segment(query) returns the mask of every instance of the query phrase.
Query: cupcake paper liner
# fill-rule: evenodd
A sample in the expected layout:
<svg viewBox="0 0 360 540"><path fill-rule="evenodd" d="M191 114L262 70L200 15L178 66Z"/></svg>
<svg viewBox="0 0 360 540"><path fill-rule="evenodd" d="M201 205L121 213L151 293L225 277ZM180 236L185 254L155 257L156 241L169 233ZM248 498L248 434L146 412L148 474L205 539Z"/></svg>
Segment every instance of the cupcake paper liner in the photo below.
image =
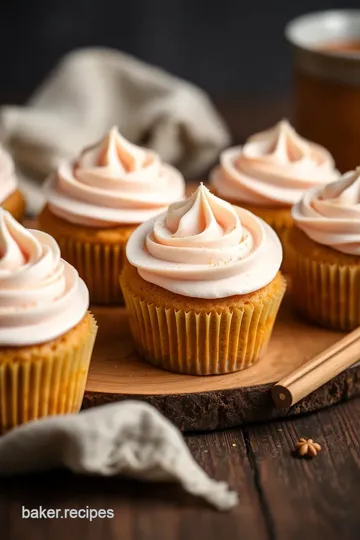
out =
<svg viewBox="0 0 360 540"><path fill-rule="evenodd" d="M76 345L72 344L62 346L51 355L48 348L48 354L41 356L23 354L22 348L19 348L18 355L10 359L2 359L0 350L0 432L3 433L12 428L29 421L46 416L79 412L81 406L90 362L97 331L97 326L94 318L89 314L91 318L89 330L84 334Z"/></svg>
<svg viewBox="0 0 360 540"><path fill-rule="evenodd" d="M338 265L310 259L293 249L289 249L292 259L292 274L293 282L292 293L295 306L299 311L310 319L324 326L335 329L349 331L360 325L360 265Z"/></svg>
<svg viewBox="0 0 360 540"><path fill-rule="evenodd" d="M119 276L122 270L125 260L126 242L137 225L120 225L115 227L95 228L74 224L56 216L46 205L38 217L39 228L52 236L60 246L62 257L75 267L86 284L89 290L91 304L110 305L123 305L123 298L119 282Z"/></svg>
<svg viewBox="0 0 360 540"><path fill-rule="evenodd" d="M68 262L77 269L81 277L85 282L89 290L91 303L96 304L116 305L123 304L123 298L119 282L119 276L121 272L125 255L126 244L109 244L85 242L73 239L69 237L56 238L61 250L61 256Z"/></svg>
<svg viewBox="0 0 360 540"><path fill-rule="evenodd" d="M207 375L228 373L244 369L254 364L266 349L272 330L280 303L285 291L285 281L277 293L264 301L244 303L242 307L229 310L204 312L184 311L157 305L148 302L133 294L131 290L126 284L122 283L125 302L128 309L131 329L135 343L141 355L152 364L176 372L199 375Z"/></svg>

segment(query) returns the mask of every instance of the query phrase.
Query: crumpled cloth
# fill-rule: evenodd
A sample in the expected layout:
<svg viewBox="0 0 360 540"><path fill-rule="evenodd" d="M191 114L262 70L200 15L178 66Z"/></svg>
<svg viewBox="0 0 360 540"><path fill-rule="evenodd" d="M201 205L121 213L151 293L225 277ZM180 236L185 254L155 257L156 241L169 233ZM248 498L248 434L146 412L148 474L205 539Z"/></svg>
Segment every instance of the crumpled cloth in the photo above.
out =
<svg viewBox="0 0 360 540"><path fill-rule="evenodd" d="M117 125L124 136L136 144L144 144L159 153L163 160L177 166L186 177L194 177L200 174L216 160L221 149L228 145L230 140L228 131L205 92L193 85L119 51L103 48L87 48L72 52L65 56L24 107L14 106L5 106L0 109L0 132L2 141L8 147L20 169L21 184L28 198L30 213L39 211L44 202L39 187L46 176L64 159L71 159L85 147L99 140L113 125ZM37 184L32 181L37 178Z"/></svg>
<svg viewBox="0 0 360 540"><path fill-rule="evenodd" d="M153 407L146 403L128 400L86 410L77 415L54 416L28 423L11 431L0 439L0 476L6 476L65 467L76 473L108 476L120 474L148 481L175 481L180 483L187 492L202 497L219 510L228 510L237 504L237 494L229 489L228 484L210 479L194 460L179 431Z"/></svg>

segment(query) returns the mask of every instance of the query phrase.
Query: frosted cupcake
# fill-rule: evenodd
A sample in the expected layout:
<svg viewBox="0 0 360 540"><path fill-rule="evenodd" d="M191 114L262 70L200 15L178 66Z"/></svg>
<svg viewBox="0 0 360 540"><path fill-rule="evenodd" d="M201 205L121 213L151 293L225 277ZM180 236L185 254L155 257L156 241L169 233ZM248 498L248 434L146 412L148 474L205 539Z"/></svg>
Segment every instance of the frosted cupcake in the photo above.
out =
<svg viewBox="0 0 360 540"><path fill-rule="evenodd" d="M94 319L88 311L89 297L87 288L75 269L60 258L60 250L55 240L43 232L25 229L7 212L0 208L0 432L4 431L30 420L49 415L76 412L80 409L97 328Z"/></svg>
<svg viewBox="0 0 360 540"><path fill-rule="evenodd" d="M340 180L324 187L318 187L306 193L300 203L294 206L292 214L296 225L289 233L285 240L292 259L293 294L295 303L298 309L312 320L325 326L338 329L350 330L360 325L360 168L342 176Z"/></svg>
<svg viewBox="0 0 360 540"><path fill-rule="evenodd" d="M59 243L63 257L77 269L89 288L91 302L102 304L119 304L122 300L119 277L123 264L126 241L137 225L166 209L169 204L184 197L185 185L182 175L175 168L163 163L158 155L152 151L134 145L125 140L114 127L105 138L94 146L85 149L77 160L71 163L64 163L46 183L45 190L48 204L39 216L40 228L53 236Z"/></svg>
<svg viewBox="0 0 360 540"><path fill-rule="evenodd" d="M285 282L279 270L282 258L281 244L275 232L265 223L247 210L235 207L210 193L208 189L201 185L188 200L170 205L168 211L140 225L129 239L126 252L127 258L121 280L133 336L140 353L153 364L177 372L201 375L225 373L241 370L255 363L266 349L281 300L285 291Z"/></svg>
<svg viewBox="0 0 360 540"><path fill-rule="evenodd" d="M23 220L25 213L25 201L24 197L19 189L13 161L9 153L0 145L0 203L1 207L10 212L16 220L21 221Z"/></svg>
<svg viewBox="0 0 360 540"><path fill-rule="evenodd" d="M211 175L210 182L216 194L228 201L248 209L263 219L276 230L282 240L285 231L293 226L293 221L291 215L291 207L300 200L305 191L316 186L321 186L337 179L340 175L335 168L333 158L326 149L299 136L287 121L283 120L273 128L250 137L244 146L233 147L222 153L219 166L215 168Z"/></svg>

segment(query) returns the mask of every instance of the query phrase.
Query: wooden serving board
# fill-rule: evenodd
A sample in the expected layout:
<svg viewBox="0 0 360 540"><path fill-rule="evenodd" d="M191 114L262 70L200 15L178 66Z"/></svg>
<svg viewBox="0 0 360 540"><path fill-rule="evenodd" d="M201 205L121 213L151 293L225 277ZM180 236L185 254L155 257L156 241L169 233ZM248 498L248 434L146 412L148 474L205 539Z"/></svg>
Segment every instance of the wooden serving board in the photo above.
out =
<svg viewBox="0 0 360 540"><path fill-rule="evenodd" d="M93 307L92 311L99 322L99 331L86 388L83 406L88 407L130 398L144 400L152 404L184 431L221 429L255 421L260 421L313 411L353 397L360 394L360 365L344 372L300 402L289 410L276 410L269 393L271 385L341 338L343 334L311 325L293 314L288 296L285 296L267 353L254 367L232 374L202 377L176 374L159 369L142 360L135 350L131 337L125 308Z"/></svg>

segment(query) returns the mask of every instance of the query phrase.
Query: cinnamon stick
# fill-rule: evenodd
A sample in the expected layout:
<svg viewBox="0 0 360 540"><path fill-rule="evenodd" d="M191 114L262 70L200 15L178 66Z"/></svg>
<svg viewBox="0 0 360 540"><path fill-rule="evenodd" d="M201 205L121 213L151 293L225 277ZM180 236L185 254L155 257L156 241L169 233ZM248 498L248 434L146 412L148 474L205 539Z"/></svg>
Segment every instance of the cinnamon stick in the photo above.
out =
<svg viewBox="0 0 360 540"><path fill-rule="evenodd" d="M351 366L355 363L360 360L360 326L327 349L310 360L273 386L271 393L274 402L277 408L287 408L293 405Z"/></svg>

